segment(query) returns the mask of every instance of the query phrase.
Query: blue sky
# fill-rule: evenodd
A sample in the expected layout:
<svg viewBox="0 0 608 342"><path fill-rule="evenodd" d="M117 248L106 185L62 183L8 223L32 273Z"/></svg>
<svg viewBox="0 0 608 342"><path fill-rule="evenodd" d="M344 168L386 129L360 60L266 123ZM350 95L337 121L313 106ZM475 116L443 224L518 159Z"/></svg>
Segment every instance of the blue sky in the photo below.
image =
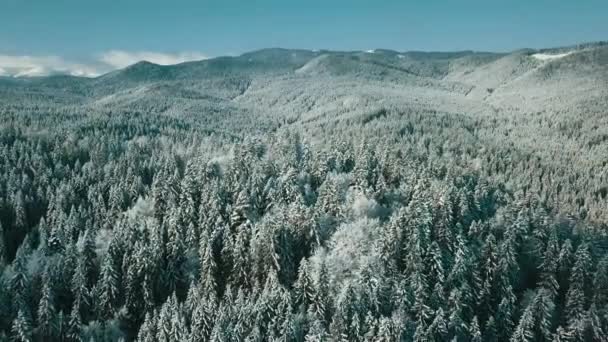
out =
<svg viewBox="0 0 608 342"><path fill-rule="evenodd" d="M257 0L189 1L135 0L113 1L83 0L0 0L0 56L28 56L32 58L55 57L66 63L97 68L101 65L118 67L139 57L159 58L164 64L206 57L240 53L266 47L347 50L362 50L381 48L400 50L477 50L506 51L524 47L548 47L608 39L608 0L526 0L395 1L327 0L323 1ZM0 58L0 68L7 63Z"/></svg>

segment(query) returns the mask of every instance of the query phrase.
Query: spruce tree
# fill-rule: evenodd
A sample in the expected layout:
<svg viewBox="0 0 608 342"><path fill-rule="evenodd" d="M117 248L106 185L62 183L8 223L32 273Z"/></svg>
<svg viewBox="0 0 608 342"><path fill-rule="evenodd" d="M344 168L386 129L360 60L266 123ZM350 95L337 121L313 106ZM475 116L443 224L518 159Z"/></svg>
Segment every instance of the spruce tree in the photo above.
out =
<svg viewBox="0 0 608 342"><path fill-rule="evenodd" d="M33 330L31 321L24 309L19 309L16 317L12 325L12 329L13 337L15 341L25 342L29 342L33 341Z"/></svg>
<svg viewBox="0 0 608 342"><path fill-rule="evenodd" d="M37 318L37 334L41 339L46 340L53 339L57 331L56 322L56 316L54 300L51 285L47 274L47 276L43 278L43 285L41 297L38 305Z"/></svg>

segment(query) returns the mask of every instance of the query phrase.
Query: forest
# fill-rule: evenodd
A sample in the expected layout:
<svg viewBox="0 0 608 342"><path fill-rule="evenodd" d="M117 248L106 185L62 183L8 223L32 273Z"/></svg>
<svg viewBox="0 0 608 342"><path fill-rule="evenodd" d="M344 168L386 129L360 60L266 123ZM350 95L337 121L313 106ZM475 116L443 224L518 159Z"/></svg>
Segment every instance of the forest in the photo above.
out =
<svg viewBox="0 0 608 342"><path fill-rule="evenodd" d="M184 92L160 97L157 92L178 91L155 79L150 96L131 102L85 102L83 97L106 96L64 86L62 79L48 79L55 84L20 86L0 83L0 341L425 341L608 341L608 155L601 153L608 148L601 111L607 102L587 103L588 119L551 110L525 116L505 109L490 116L465 114L397 102L358 101L354 110L344 104L315 114L311 97L289 96L294 87L270 98L263 85L291 81L253 77L201 87L209 97ZM324 99L343 103L341 81L358 83L357 94L376 94L373 80L333 74L318 91L329 90ZM295 76L295 84L306 86L310 76ZM540 141L526 140L533 130Z"/></svg>

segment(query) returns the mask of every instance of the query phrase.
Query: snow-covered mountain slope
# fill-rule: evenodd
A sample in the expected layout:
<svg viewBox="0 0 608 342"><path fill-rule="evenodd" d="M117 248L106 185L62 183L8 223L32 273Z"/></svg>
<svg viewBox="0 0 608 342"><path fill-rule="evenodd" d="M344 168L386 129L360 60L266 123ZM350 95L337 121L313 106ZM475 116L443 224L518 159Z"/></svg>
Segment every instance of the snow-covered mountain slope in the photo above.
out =
<svg viewBox="0 0 608 342"><path fill-rule="evenodd" d="M233 57L222 57L167 66L141 62L94 79L69 76L30 78L0 78L0 104L19 106L81 106L102 110L121 109L206 119L213 117L215 124L231 115L241 116L244 123L263 122L269 127L287 124L314 127L344 120L361 123L374 113L392 109L420 112L430 111L468 116L477 120L503 120L521 128L514 132L503 132L514 136L514 145L534 145L533 133L543 135L551 148L557 152L562 142L560 133L544 124L590 118L600 123L608 107L608 44L598 43L569 47L538 50L526 49L508 53L472 52L404 52L376 49L372 53L363 51L320 51L277 49L265 49ZM537 121L530 121L530 115L541 113ZM582 128L592 130L594 126L586 121Z"/></svg>

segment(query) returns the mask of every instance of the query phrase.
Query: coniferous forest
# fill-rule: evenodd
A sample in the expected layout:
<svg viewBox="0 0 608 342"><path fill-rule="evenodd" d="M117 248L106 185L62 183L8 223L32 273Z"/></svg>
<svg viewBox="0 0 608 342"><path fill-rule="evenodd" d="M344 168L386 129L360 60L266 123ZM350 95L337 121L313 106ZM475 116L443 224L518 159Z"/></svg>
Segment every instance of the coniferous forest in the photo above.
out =
<svg viewBox="0 0 608 342"><path fill-rule="evenodd" d="M325 54L298 51L266 50L237 57L166 67L143 63L94 79L60 76L27 80L0 78L0 341L514 341L608 341L608 146L606 112L606 47L599 44L567 58L582 58L598 71L591 86L601 95L573 100L564 89L561 97L544 98L547 109L537 110L543 92L527 99L523 95L554 85L555 78L570 77L568 60L541 64L528 55L417 55L405 58L376 54L361 55ZM528 60L530 71L540 73L513 102L508 87L486 92L483 98L473 98L465 80L446 82L456 67L473 69L515 59ZM408 72L386 65L400 63Z"/></svg>

